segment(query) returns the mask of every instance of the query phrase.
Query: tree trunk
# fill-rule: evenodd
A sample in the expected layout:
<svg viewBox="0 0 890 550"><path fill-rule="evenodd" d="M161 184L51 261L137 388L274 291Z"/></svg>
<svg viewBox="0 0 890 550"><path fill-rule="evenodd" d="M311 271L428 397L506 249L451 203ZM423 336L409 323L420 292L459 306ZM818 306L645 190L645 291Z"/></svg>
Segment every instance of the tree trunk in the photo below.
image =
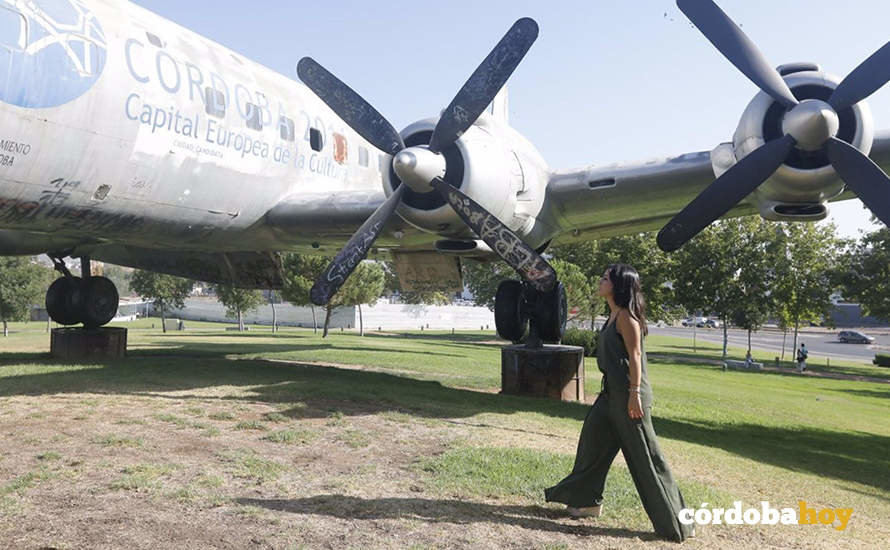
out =
<svg viewBox="0 0 890 550"><path fill-rule="evenodd" d="M316 310L314 305L310 305L311 311L312 311L313 321L314 334L317 334L318 330L316 314Z"/></svg>
<svg viewBox="0 0 890 550"><path fill-rule="evenodd" d="M752 332L749 328L748 333L748 340L747 353L750 354L751 352L751 334Z"/></svg>
<svg viewBox="0 0 890 550"><path fill-rule="evenodd" d="M332 310L332 306L326 306L326 314L324 324L322 338L326 338L328 334L329 326Z"/></svg>
<svg viewBox="0 0 890 550"><path fill-rule="evenodd" d="M723 326L723 347L722 358L725 360L727 356L728 342L728 333L726 317L721 319Z"/></svg>
<svg viewBox="0 0 890 550"><path fill-rule="evenodd" d="M165 312L163 309L161 312L162 330L162 332L166 334L166 317Z"/></svg>
<svg viewBox="0 0 890 550"><path fill-rule="evenodd" d="M782 347L781 360L784 360L785 351L787 338L787 327L786 327L784 328L783 329L783 343Z"/></svg>
<svg viewBox="0 0 890 550"><path fill-rule="evenodd" d="M243 315L240 309L239 309L237 313L238 325L238 330L243 333L244 331Z"/></svg>
<svg viewBox="0 0 890 550"><path fill-rule="evenodd" d="M277 317L274 300L274 294L271 295L270 303L272 310L272 331L274 335L277 331Z"/></svg>
<svg viewBox="0 0 890 550"><path fill-rule="evenodd" d="M798 345L797 347L798 340L798 336L799 322L795 322L793 344L794 351L796 352Z"/></svg>
<svg viewBox="0 0 890 550"><path fill-rule="evenodd" d="M360 332L360 336L364 336L363 329L363 322L361 304L358 304L359 320Z"/></svg>
<svg viewBox="0 0 890 550"><path fill-rule="evenodd" d="M6 319L3 319L3 333L4 337L8 337L8 324Z"/></svg>

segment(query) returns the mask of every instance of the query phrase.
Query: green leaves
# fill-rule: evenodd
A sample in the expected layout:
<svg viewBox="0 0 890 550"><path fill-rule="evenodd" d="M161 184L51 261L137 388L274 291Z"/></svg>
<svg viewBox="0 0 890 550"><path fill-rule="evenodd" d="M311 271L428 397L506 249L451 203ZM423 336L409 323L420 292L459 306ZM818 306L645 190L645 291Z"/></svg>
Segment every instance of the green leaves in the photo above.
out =
<svg viewBox="0 0 890 550"><path fill-rule="evenodd" d="M50 268L42 266L29 257L0 257L0 321L18 321L27 320L31 306L43 302L43 295L52 279L52 272Z"/></svg>
<svg viewBox="0 0 890 550"><path fill-rule="evenodd" d="M184 302L191 292L195 282L191 280L164 274L140 270L135 270L130 279L130 288L145 299L153 301L155 307L163 313L167 312L173 309L184 309Z"/></svg>

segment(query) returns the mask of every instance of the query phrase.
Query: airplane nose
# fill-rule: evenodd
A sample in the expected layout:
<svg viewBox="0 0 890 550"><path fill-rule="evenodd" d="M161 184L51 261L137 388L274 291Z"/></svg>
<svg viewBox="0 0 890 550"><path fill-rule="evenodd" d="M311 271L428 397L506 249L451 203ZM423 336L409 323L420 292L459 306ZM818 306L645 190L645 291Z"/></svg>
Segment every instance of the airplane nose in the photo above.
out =
<svg viewBox="0 0 890 550"><path fill-rule="evenodd" d="M416 146L403 149L393 159L393 168L400 180L415 192L422 193L430 192L434 189L430 185L431 181L437 177L444 177L446 169L446 162L443 155L430 151L426 146Z"/></svg>

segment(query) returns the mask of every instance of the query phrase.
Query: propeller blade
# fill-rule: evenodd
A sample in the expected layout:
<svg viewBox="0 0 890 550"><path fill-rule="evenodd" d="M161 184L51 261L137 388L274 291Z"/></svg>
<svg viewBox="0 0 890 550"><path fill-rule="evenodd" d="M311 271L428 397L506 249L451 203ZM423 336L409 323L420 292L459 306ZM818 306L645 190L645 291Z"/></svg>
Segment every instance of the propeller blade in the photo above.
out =
<svg viewBox="0 0 890 550"><path fill-rule="evenodd" d="M725 57L763 91L788 107L795 106L798 102L781 76L766 59L756 46L728 16L711 0L677 0L678 7Z"/></svg>
<svg viewBox="0 0 890 550"><path fill-rule="evenodd" d="M375 109L357 93L310 57L303 57L298 64L297 72L301 80L324 102L355 131L384 153L394 155L405 148L402 138L386 118Z"/></svg>
<svg viewBox="0 0 890 550"><path fill-rule="evenodd" d="M516 22L472 74L443 113L430 140L429 147L435 152L439 152L453 143L474 123L504 85L521 61L538 36L538 24L530 18L522 18Z"/></svg>
<svg viewBox="0 0 890 550"><path fill-rule="evenodd" d="M310 292L310 298L313 303L320 306L326 305L361 261L365 259L370 249L399 204L406 187L401 184L395 191L365 222L340 251L315 283Z"/></svg>
<svg viewBox="0 0 890 550"><path fill-rule="evenodd" d="M543 258L493 215L463 193L440 178L436 178L430 183L452 207L469 227L496 253L508 264L518 272L522 279L541 292L548 292L553 289L557 281L557 273Z"/></svg>
<svg viewBox="0 0 890 550"><path fill-rule="evenodd" d="M828 101L837 112L857 103L868 97L886 84L890 79L890 43L887 43L859 65L837 86Z"/></svg>
<svg viewBox="0 0 890 550"><path fill-rule="evenodd" d="M658 246L664 251L669 252L676 250L714 221L722 216L753 191L781 166L796 143L795 139L788 134L781 138L765 144L748 155L718 178L679 213L660 231L657 237Z"/></svg>
<svg viewBox="0 0 890 550"><path fill-rule="evenodd" d="M828 157L836 171L848 186L862 201L885 225L890 226L890 177L878 166L857 148L839 139L832 137L827 144Z"/></svg>

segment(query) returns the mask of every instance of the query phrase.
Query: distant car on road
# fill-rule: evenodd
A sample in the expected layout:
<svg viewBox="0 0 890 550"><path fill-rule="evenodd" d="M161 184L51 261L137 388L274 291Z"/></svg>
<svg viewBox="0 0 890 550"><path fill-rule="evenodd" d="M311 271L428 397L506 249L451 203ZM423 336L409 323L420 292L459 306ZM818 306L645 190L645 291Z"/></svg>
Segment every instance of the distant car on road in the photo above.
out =
<svg viewBox="0 0 890 550"><path fill-rule="evenodd" d="M684 319L681 323L683 327L690 327L694 326L700 328L705 326L708 321L708 317L692 317Z"/></svg>
<svg viewBox="0 0 890 550"><path fill-rule="evenodd" d="M843 343L857 343L870 344L874 343L874 338L858 331L842 331L838 333L838 340Z"/></svg>
<svg viewBox="0 0 890 550"><path fill-rule="evenodd" d="M719 320L715 319L707 319L704 323L704 327L709 328L721 328L722 326L721 322Z"/></svg>

